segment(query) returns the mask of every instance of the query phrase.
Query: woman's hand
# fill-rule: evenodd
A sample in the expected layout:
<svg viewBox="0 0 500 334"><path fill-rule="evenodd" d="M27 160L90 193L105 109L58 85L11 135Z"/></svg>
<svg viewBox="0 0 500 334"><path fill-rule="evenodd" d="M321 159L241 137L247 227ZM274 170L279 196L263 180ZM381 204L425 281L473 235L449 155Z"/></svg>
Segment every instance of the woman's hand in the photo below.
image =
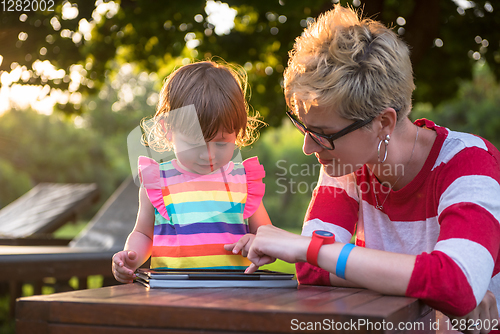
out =
<svg viewBox="0 0 500 334"><path fill-rule="evenodd" d="M452 321L451 325L460 330L462 330L462 326L466 330L461 331L466 334L486 334L495 329L499 330L498 323L499 315L495 296L492 292L488 290L479 305L470 313L462 317L448 316L452 320L456 319L459 322ZM478 324L477 328L472 324ZM495 328L490 327L496 325Z"/></svg>
<svg viewBox="0 0 500 334"><path fill-rule="evenodd" d="M257 270L262 265L271 263L278 259L291 263L301 262L305 262L306 260L307 249L310 242L310 238L297 235L270 225L264 225L259 228L255 237L248 251L247 258L253 263L246 271L247 273L251 273Z"/></svg>
<svg viewBox="0 0 500 334"><path fill-rule="evenodd" d="M232 251L233 254L238 254L241 250L242 256L247 257L250 247L255 237L255 234L249 233L248 233L241 237L236 243L228 244L224 245L224 249L228 251Z"/></svg>
<svg viewBox="0 0 500 334"><path fill-rule="evenodd" d="M116 280L122 283L132 283L135 277L135 273L134 273L137 268L137 256L136 252L124 250L116 253L113 257L112 262L112 271L114 276Z"/></svg>

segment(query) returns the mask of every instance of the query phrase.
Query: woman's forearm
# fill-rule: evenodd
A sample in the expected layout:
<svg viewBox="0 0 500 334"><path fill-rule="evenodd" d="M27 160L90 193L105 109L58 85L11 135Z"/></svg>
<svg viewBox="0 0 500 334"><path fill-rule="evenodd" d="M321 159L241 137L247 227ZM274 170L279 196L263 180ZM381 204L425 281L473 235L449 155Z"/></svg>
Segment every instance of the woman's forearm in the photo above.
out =
<svg viewBox="0 0 500 334"><path fill-rule="evenodd" d="M413 270L416 256L362 248L364 247L355 247L351 252L348 258L345 271L346 281L334 275L330 275L331 285L352 286L357 286L367 288L384 294L401 295L405 295ZM318 255L318 263L320 267L334 274L336 271L337 260L342 249L345 244L341 243L334 243L334 244L322 246Z"/></svg>
<svg viewBox="0 0 500 334"><path fill-rule="evenodd" d="M340 278L335 275L336 274L330 273L329 276L329 280L331 285L337 287L343 287L358 288L362 288L364 287L360 285L353 282L349 280Z"/></svg>
<svg viewBox="0 0 500 334"><path fill-rule="evenodd" d="M414 267L416 256L395 253L359 247L355 247L351 252L347 260L345 275L348 284L352 284L386 294L399 295L405 295ZM248 253L248 259L254 263L253 271L257 267L271 262L277 258L290 263L307 262L307 252L311 239L310 237L300 236L280 229L271 225L260 227ZM318 254L318 266L332 274L336 273L337 260L342 249L345 244L336 242L333 244L323 245ZM342 279L330 276L330 281Z"/></svg>

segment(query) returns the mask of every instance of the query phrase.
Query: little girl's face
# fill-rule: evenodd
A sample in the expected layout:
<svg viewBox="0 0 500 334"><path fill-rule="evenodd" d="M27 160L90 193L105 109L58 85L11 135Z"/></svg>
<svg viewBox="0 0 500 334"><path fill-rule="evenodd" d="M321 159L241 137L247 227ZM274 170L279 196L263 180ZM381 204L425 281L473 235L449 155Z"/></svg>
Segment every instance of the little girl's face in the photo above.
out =
<svg viewBox="0 0 500 334"><path fill-rule="evenodd" d="M207 174L212 172L227 164L233 156L235 148L236 134L231 132L231 134L220 131L209 143L202 140L192 138L179 132L172 132L172 140L174 151L179 162L190 171L199 174Z"/></svg>

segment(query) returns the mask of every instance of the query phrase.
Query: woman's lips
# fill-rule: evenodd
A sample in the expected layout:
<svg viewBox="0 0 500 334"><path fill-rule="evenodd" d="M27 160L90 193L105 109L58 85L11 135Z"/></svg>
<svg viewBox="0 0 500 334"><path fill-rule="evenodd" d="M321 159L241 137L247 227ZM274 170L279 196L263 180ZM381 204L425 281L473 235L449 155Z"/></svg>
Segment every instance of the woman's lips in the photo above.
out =
<svg viewBox="0 0 500 334"><path fill-rule="evenodd" d="M325 160L318 157L317 158L320 164L325 165L331 165L333 164L333 160L329 159L330 160Z"/></svg>

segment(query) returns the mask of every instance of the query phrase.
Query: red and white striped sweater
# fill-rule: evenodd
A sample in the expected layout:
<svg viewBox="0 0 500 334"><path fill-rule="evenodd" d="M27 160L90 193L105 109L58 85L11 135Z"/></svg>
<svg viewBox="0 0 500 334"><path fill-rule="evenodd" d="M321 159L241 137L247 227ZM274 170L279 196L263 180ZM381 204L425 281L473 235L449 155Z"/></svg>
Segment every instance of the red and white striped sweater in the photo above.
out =
<svg viewBox="0 0 500 334"><path fill-rule="evenodd" d="M479 304L488 289L495 294L500 310L500 153L491 143L477 136L448 130L427 120L418 120L414 124L436 130L437 136L430 153L421 171L410 183L400 190L391 192L383 206L383 212L376 208L375 193L379 194L379 202L383 201L389 189L381 185L366 166L352 174L337 178L332 178L322 172L306 215L302 234L310 236L314 230L323 229L334 233L338 241L348 243L356 229L356 245L369 248L407 254L417 255L415 266L406 292L407 296L419 298L438 310L457 315L467 314ZM305 263L299 263L296 268L300 284L312 284L329 285L329 272Z"/></svg>

